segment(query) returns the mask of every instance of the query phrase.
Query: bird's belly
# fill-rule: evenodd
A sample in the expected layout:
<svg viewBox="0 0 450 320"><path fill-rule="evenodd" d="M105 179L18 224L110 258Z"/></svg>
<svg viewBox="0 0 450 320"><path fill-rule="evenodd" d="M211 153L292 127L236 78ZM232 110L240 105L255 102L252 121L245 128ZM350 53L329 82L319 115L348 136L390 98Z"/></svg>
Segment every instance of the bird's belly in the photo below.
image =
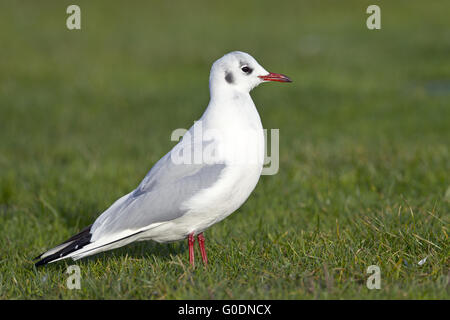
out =
<svg viewBox="0 0 450 320"><path fill-rule="evenodd" d="M223 178L218 181L215 185L202 191L189 200L185 205L187 210L186 214L179 218L169 221L149 230L143 234L142 240L151 239L160 242L167 242L181 240L186 238L191 233L199 234L214 224L222 220L238 209L247 199L255 187L259 179L262 168L262 164L247 165L228 166L224 171Z"/></svg>
<svg viewBox="0 0 450 320"><path fill-rule="evenodd" d="M226 165L217 182L210 187L202 190L191 198L183 203L182 208L187 213L176 219L165 222L149 230L143 235L143 239L150 239L160 242L168 242L184 239L191 233L199 234L214 224L222 220L238 209L247 199L256 186L262 171L264 159L264 135L260 124L249 130L241 130L234 128L230 131L223 134L223 139L217 147L225 146L222 160Z"/></svg>

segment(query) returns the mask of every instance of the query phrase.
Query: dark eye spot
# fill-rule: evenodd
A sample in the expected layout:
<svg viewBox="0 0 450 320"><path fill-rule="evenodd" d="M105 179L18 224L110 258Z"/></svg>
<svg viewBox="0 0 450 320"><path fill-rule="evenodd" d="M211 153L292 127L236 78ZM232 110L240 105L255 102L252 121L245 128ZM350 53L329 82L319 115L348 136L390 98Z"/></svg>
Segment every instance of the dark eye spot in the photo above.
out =
<svg viewBox="0 0 450 320"><path fill-rule="evenodd" d="M253 70L249 67L247 66L245 66L241 68L242 71L248 74L251 74Z"/></svg>
<svg viewBox="0 0 450 320"><path fill-rule="evenodd" d="M225 79L229 84L232 84L234 82L234 78L232 73L230 72L226 72Z"/></svg>

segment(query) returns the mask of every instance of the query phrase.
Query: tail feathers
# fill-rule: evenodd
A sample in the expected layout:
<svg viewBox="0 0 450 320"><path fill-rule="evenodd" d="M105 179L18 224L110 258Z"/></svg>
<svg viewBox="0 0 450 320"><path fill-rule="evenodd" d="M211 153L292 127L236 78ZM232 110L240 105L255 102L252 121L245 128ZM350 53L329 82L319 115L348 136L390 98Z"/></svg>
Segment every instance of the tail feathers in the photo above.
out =
<svg viewBox="0 0 450 320"><path fill-rule="evenodd" d="M90 232L92 225L90 225L82 230L81 232L75 235L60 245L52 249L47 251L33 259L42 259L34 264L36 267L47 264L55 260L62 258L67 255L75 251L79 250L85 246L90 243L92 235Z"/></svg>

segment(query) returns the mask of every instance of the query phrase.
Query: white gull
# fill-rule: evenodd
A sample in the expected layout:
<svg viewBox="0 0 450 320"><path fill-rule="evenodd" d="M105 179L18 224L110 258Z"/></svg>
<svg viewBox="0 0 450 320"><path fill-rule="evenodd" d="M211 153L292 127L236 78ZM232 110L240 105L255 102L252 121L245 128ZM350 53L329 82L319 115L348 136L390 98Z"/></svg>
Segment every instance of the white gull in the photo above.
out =
<svg viewBox="0 0 450 320"><path fill-rule="evenodd" d="M108 250L121 247L135 241L152 240L159 242L170 242L188 238L190 263L194 265L194 242L197 235L203 261L207 265L207 260L203 232L212 225L222 220L238 209L247 199L256 186L262 172L264 156L264 135L260 117L249 92L261 83L269 81L292 82L289 78L281 74L269 73L250 54L237 51L227 54L215 62L211 69L209 82L210 90L210 101L206 110L202 116L187 132L179 143L156 163L136 189L116 201L96 219L94 223L63 243L38 256L37 266L68 258L75 260Z"/></svg>

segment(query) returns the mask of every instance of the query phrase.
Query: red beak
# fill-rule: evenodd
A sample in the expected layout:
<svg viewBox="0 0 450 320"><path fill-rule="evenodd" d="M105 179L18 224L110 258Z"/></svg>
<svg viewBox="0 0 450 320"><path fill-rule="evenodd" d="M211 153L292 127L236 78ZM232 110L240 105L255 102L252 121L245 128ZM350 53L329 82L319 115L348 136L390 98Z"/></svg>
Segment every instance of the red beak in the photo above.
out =
<svg viewBox="0 0 450 320"><path fill-rule="evenodd" d="M268 73L270 74L264 76L260 76L258 77L265 81L269 81L286 82L292 82L292 80L286 76L282 74L272 73Z"/></svg>

